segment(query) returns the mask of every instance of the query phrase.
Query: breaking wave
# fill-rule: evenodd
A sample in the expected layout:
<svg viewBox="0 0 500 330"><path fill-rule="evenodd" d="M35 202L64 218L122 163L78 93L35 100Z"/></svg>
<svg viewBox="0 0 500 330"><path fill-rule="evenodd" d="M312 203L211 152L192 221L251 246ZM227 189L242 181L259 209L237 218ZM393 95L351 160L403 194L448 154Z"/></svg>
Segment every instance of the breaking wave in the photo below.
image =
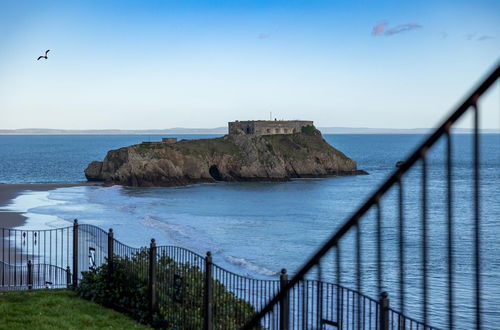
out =
<svg viewBox="0 0 500 330"><path fill-rule="evenodd" d="M278 274L278 273L267 268L259 265L251 261L242 258L229 255L225 255L225 260L234 265L245 269L250 271L252 273L247 273L247 275L251 276L253 272L254 273L256 273L260 275L269 276L273 276Z"/></svg>

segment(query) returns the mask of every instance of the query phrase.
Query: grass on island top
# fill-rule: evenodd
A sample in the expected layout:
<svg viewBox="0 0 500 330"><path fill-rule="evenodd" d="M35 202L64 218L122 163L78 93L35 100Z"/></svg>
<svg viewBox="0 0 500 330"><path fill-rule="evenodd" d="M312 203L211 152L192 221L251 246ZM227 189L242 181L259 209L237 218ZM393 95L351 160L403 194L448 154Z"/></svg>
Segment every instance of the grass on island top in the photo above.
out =
<svg viewBox="0 0 500 330"><path fill-rule="evenodd" d="M120 329L146 328L125 315L119 313L78 297L72 291L64 290L34 290L32 291L20 291L0 292L0 329Z"/></svg>

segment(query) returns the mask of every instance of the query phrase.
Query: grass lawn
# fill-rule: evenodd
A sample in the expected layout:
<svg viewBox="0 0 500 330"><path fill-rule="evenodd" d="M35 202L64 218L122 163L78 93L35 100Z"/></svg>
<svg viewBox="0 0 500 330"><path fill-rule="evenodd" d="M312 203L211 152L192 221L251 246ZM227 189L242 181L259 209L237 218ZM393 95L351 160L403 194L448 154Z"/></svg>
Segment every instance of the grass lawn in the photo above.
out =
<svg viewBox="0 0 500 330"><path fill-rule="evenodd" d="M0 329L87 329L91 328L98 329L123 329L146 328L125 315L119 313L78 297L71 291L65 290L35 290L31 291L22 291L0 292Z"/></svg>

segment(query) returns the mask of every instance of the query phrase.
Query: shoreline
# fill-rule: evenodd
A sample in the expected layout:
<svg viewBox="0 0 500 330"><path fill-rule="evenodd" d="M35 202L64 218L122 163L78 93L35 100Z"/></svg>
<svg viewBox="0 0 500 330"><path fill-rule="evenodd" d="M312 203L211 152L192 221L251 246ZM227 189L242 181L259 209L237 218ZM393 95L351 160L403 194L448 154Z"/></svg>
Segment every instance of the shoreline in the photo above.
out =
<svg viewBox="0 0 500 330"><path fill-rule="evenodd" d="M1 230L3 238L0 238L0 249L1 253L0 258L0 262L6 262L23 263L23 261L27 262L28 260L33 259L33 255L16 246L9 242L10 230L23 225L26 221L27 218L20 212L5 210L0 210L0 228L7 229L6 236L3 230ZM37 183L31 184L28 183L24 184L0 184L0 209L10 204L15 198L28 191L48 191L59 188L81 186L90 184L84 183L68 183L64 184L56 183L47 183L43 184Z"/></svg>
<svg viewBox="0 0 500 330"><path fill-rule="evenodd" d="M93 185L97 185L94 183L32 183L34 184L26 183L21 184L0 184L0 207L4 207L8 205L17 197L24 192L29 191L48 191L59 188L70 187ZM8 211L0 210L0 228L7 228L11 229L22 225L25 223L26 217L20 212Z"/></svg>

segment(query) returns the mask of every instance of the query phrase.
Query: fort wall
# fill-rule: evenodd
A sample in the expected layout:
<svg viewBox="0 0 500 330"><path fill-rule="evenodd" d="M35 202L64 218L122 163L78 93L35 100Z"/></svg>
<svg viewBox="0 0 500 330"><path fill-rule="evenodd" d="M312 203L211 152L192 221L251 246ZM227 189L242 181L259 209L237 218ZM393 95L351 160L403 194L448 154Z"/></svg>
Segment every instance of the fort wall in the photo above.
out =
<svg viewBox="0 0 500 330"><path fill-rule="evenodd" d="M301 132L302 127L309 126L313 126L313 121L302 121L298 120L286 121L237 121L228 123L228 133L231 135L239 135L243 134L250 135L264 135L287 134L292 134Z"/></svg>

